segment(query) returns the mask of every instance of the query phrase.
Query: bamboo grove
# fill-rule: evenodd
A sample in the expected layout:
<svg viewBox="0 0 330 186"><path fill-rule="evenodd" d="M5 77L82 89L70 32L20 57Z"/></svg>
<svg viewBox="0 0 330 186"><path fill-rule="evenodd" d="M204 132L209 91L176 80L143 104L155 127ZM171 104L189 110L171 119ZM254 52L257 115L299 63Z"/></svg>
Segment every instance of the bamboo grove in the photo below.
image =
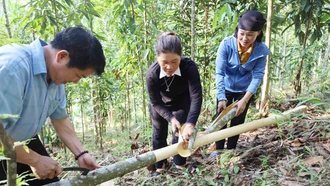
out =
<svg viewBox="0 0 330 186"><path fill-rule="evenodd" d="M200 126L212 120L215 109L215 61L217 49L222 39L234 33L237 24L237 20L241 13L249 9L258 9L266 18L268 11L272 10L270 30L270 47L272 54L269 59L268 90L259 90L255 98L261 99L261 91L265 91L268 100L279 95L287 97L287 89L295 93L293 98L302 97L308 95L326 99L330 93L330 82L328 81L330 40L329 28L330 18L330 5L329 0L271 0L266 1L202 0L87 0L2 0L0 15L0 45L11 43L28 43L37 38L41 38L48 41L59 31L66 27L76 25L82 25L92 30L102 42L107 60L106 71L101 78L88 78L81 81L77 85L69 84L66 89L68 106L70 115L76 128L81 130L84 138L84 133L92 130L95 134L95 143L102 148L103 138L111 128L115 128L119 131L126 130L138 130L143 138L152 138L148 132L151 127L148 109L148 98L145 87L145 73L148 67L155 59L154 45L158 32L171 30L178 33L184 48L183 54L194 58L199 67L203 88L203 107L199 122ZM44 135L48 133L45 128Z"/></svg>

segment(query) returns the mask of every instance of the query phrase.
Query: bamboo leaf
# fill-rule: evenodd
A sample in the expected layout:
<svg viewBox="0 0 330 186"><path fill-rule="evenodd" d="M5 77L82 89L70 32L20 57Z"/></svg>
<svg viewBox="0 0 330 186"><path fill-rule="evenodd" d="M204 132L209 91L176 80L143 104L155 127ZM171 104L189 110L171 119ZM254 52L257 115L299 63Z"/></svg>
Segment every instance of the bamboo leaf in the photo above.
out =
<svg viewBox="0 0 330 186"><path fill-rule="evenodd" d="M19 116L18 115L6 114L1 114L0 117L0 119L4 119L13 118L19 118Z"/></svg>

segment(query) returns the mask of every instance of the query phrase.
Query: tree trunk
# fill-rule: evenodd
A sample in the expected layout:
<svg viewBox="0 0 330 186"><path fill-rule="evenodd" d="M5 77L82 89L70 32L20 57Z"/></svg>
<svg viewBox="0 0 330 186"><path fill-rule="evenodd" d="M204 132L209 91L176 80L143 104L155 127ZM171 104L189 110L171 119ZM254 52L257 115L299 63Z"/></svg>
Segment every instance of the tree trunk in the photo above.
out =
<svg viewBox="0 0 330 186"><path fill-rule="evenodd" d="M98 84L97 80L93 79L92 82L93 80L92 84L94 85L96 85L91 87L92 100L93 106L92 104L94 123L94 131L95 141L95 145L97 145L99 141L99 132L98 128L99 124L99 116L98 111L100 107L98 97L97 91L96 89L98 88Z"/></svg>
<svg viewBox="0 0 330 186"><path fill-rule="evenodd" d="M131 83L130 78L128 72L126 74L127 79L126 83L127 85L126 89L127 93L127 106L126 113L127 127L129 136L130 136L130 132L132 131L130 131L131 119L131 112L132 114L131 110L130 97L130 85Z"/></svg>
<svg viewBox="0 0 330 186"><path fill-rule="evenodd" d="M297 97L301 92L301 80L303 65L304 59L304 55L301 55L300 61L299 64L298 72L296 76L296 81L293 83L295 92L295 97ZM302 53L305 53L306 44L309 33L309 27L311 19L311 15L312 13L310 10L308 17L308 19L306 25L303 44Z"/></svg>
<svg viewBox="0 0 330 186"><path fill-rule="evenodd" d="M1 1L4 3L2 3L3 5L3 9L6 23L5 24L6 29L7 29L9 39L10 38L12 38L11 30L9 22L9 20L6 7L6 2L5 0Z"/></svg>
<svg viewBox="0 0 330 186"><path fill-rule="evenodd" d="M148 63L147 56L147 54L142 61L140 57L139 56L140 68L140 73L142 85L142 91L141 89L142 97L142 103L143 121L145 121L147 113L146 110L146 103L145 88L145 84L144 69L143 71L144 64L149 64ZM147 29L148 31L147 14L147 5L145 0L144 3L144 38L144 50L146 54L148 48L147 45L147 40L148 36ZM144 63L143 62L144 60Z"/></svg>
<svg viewBox="0 0 330 186"><path fill-rule="evenodd" d="M84 144L85 135L84 124L84 119L83 104L83 100L82 95L83 95L82 93L80 99L80 103L81 117L81 121L82 135L82 140Z"/></svg>
<svg viewBox="0 0 330 186"><path fill-rule="evenodd" d="M67 185L65 186L75 185L79 186L84 185L96 185L105 182L114 178L122 176L128 173L142 168L168 158L177 154L178 147L183 144L177 143L172 145L143 154L103 167L90 172L85 176L81 176L81 175L53 183L47 185ZM307 107L305 106L301 106L294 109L287 111L280 115L275 115L265 118L243 124L222 130L208 134L202 135L196 138L194 148L201 146L220 140L262 127L271 125L283 121L290 119L291 116L296 113L300 113L305 111Z"/></svg>
<svg viewBox="0 0 330 186"><path fill-rule="evenodd" d="M0 141L2 145L4 148L4 155L8 158L7 163L7 185L10 186L15 186L16 184L17 171L16 154L15 150L4 128L2 123L0 123Z"/></svg>
<svg viewBox="0 0 330 186"><path fill-rule="evenodd" d="M203 104L207 100L211 93L211 87L209 83L210 82L205 80L210 79L210 74L209 57L207 54L208 50L208 45L207 45L209 41L208 36L208 25L209 9L209 5L206 1L205 3L204 8L204 26L205 24L204 31L204 47L203 56L204 60L203 75L203 81L202 79L203 87ZM205 119L207 122L209 119L210 114L206 114Z"/></svg>
<svg viewBox="0 0 330 186"><path fill-rule="evenodd" d="M191 9L191 59L194 60L195 50L195 2L196 1L192 0Z"/></svg>
<svg viewBox="0 0 330 186"><path fill-rule="evenodd" d="M264 77L263 80L262 90L261 101L259 109L259 112L261 116L266 114L268 111L267 106L266 106L268 102L268 98L269 80L269 69L270 61L270 57L268 54L266 64ZM268 0L268 9L267 20L266 37L266 41L265 43L268 47L270 50L271 36L271 28L273 12L273 0Z"/></svg>
<svg viewBox="0 0 330 186"><path fill-rule="evenodd" d="M280 63L282 64L279 65L280 69L279 80L279 85L281 91L283 88L283 84L284 80L282 79L284 79L283 75L285 71L286 58L287 53L286 51L287 47L287 43L288 37L287 33L285 31L284 35L285 33L284 38L284 43L282 55L283 56L281 61L280 59Z"/></svg>
<svg viewBox="0 0 330 186"><path fill-rule="evenodd" d="M322 75L326 72L328 72L324 69L326 69L329 57L330 49L330 35L329 33L328 39L328 43L327 48L325 52L324 58L322 71Z"/></svg>

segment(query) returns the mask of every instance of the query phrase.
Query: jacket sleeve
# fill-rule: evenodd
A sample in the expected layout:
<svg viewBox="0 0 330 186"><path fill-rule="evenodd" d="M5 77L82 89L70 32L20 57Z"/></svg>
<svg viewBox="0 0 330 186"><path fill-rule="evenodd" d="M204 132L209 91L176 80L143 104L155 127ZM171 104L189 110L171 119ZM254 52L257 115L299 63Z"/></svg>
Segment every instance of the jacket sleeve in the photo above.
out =
<svg viewBox="0 0 330 186"><path fill-rule="evenodd" d="M267 56L263 56L265 57L262 57L257 61L252 73L252 80L247 89L247 91L252 92L250 93L254 94L260 85L264 75L265 71L266 62L267 60Z"/></svg>
<svg viewBox="0 0 330 186"><path fill-rule="evenodd" d="M220 44L220 45L217 52L216 63L216 75L215 73L216 79L216 95L218 100L227 100L225 94L225 88L224 81L226 66L227 60L228 58L225 44L224 39Z"/></svg>
<svg viewBox="0 0 330 186"><path fill-rule="evenodd" d="M189 123L196 124L197 121L201 110L202 100L202 88L200 79L200 75L198 71L197 65L194 62L193 64L195 65L191 65L189 71L188 84L191 103L189 111L186 122Z"/></svg>

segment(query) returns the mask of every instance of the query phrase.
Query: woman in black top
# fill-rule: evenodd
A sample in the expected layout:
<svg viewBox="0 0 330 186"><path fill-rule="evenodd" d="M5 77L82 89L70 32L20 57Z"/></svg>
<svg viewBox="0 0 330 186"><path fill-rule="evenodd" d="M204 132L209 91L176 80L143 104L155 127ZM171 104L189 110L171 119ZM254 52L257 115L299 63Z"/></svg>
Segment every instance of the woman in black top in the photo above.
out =
<svg viewBox="0 0 330 186"><path fill-rule="evenodd" d="M155 48L157 57L157 61L152 64L149 68L146 75L146 80L147 88L150 100L150 111L153 127L153 149L155 150L167 146L168 122L172 123L172 131L173 135L172 144L179 142L177 132L184 123L186 123L186 127L182 133L183 140L187 141L191 135L200 113L202 101L202 90L199 73L195 62L188 58L181 56L182 52L182 47L179 38L172 32L164 32L158 37ZM176 155L173 160L176 167L182 169L186 162L186 158ZM155 163L156 170L152 175L158 175L164 171L164 164L166 160Z"/></svg>

